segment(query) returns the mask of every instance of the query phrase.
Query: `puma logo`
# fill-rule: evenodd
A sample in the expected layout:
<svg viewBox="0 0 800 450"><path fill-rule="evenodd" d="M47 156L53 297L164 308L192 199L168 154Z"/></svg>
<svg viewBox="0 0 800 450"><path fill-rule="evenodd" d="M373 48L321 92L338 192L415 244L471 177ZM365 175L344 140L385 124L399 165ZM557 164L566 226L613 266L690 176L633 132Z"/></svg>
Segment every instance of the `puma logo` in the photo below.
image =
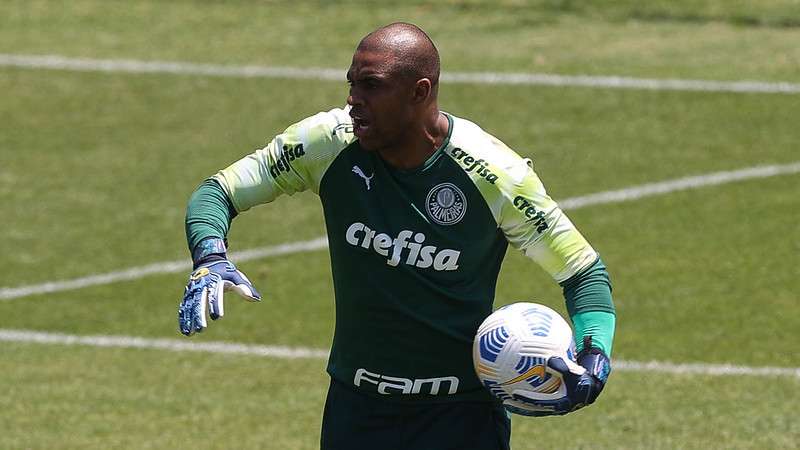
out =
<svg viewBox="0 0 800 450"><path fill-rule="evenodd" d="M359 166L355 165L352 168L352 172L354 173L363 179L366 185L366 189L370 191L371 185L371 179L374 178L374 172L371 176L367 177Z"/></svg>

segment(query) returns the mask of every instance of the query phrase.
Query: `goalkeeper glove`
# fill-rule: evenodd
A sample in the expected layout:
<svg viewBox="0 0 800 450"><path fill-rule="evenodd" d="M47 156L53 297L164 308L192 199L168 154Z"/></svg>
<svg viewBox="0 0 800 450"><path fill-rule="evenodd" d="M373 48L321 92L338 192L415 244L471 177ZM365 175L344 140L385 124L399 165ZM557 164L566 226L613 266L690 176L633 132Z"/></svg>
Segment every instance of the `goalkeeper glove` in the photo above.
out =
<svg viewBox="0 0 800 450"><path fill-rule="evenodd" d="M611 370L610 360L602 350L591 347L591 336L586 336L584 340L584 346L577 356L577 363L585 370L580 373L573 372L561 357L549 357L547 366L561 375L567 391L567 396L554 400L533 400L532 402L542 410L526 412L521 414L536 416L563 415L581 408L594 402L603 389Z"/></svg>
<svg viewBox="0 0 800 450"><path fill-rule="evenodd" d="M256 302L261 300L261 296L246 276L236 268L234 264L226 259L224 242L220 239L207 239L200 243L195 251L195 269L190 276L178 313L179 328L182 334L189 336L195 332L200 332L207 327L207 313L213 321L224 316L224 308L223 297L224 291L231 290L250 301Z"/></svg>
<svg viewBox="0 0 800 450"><path fill-rule="evenodd" d="M611 370L610 360L602 350L591 346L591 336L586 336L584 340L584 346L577 356L577 363L587 370L582 374L576 374L569 370L565 362L559 356L548 359L548 367L561 373L567 389L567 398L569 399L556 414L564 414L581 408L594 402L603 389Z"/></svg>

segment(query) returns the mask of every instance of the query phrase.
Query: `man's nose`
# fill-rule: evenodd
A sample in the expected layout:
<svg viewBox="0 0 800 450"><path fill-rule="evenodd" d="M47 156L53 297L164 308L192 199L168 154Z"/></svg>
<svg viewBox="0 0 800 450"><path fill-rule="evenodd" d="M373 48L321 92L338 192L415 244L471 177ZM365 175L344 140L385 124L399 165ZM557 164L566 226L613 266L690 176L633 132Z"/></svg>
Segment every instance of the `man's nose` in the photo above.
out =
<svg viewBox="0 0 800 450"><path fill-rule="evenodd" d="M362 100L359 96L354 94L352 89L351 89L348 95L347 100L347 104L351 106L361 105L362 104Z"/></svg>

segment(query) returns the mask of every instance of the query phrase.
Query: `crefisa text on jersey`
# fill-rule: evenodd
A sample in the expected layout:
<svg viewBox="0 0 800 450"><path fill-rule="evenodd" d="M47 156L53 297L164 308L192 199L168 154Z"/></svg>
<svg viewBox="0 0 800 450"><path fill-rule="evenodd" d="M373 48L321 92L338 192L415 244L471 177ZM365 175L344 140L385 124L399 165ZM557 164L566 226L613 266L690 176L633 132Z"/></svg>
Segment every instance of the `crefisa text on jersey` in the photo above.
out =
<svg viewBox="0 0 800 450"><path fill-rule="evenodd" d="M498 178L498 176L490 171L484 159L475 160L471 155L459 147L455 147L450 152L454 159L455 159L464 165L466 172L471 172L474 170L490 184L494 184Z"/></svg>
<svg viewBox="0 0 800 450"><path fill-rule="evenodd" d="M524 214L527 219L526 222L535 222L536 230L540 233L547 229L549 226L546 222L544 212L535 208L532 201L529 200L522 196L518 196L514 198L513 203L516 208Z"/></svg>
<svg viewBox="0 0 800 450"><path fill-rule="evenodd" d="M394 267L400 263L404 249L408 249L404 263L420 268L432 268L437 271L452 271L458 269L458 260L461 252L453 249L444 249L440 250L434 246L423 246L426 236L422 233L406 230L399 231L397 238L393 238L385 233L379 233L360 222L355 222L348 227L345 238L350 245L367 249L371 248L380 255L388 257L387 264Z"/></svg>
<svg viewBox="0 0 800 450"><path fill-rule="evenodd" d="M282 172L288 172L290 169L290 161L293 161L305 155L305 151L302 142L294 145L290 144L283 144L280 154L275 163L269 167L270 173L273 178L277 178Z"/></svg>

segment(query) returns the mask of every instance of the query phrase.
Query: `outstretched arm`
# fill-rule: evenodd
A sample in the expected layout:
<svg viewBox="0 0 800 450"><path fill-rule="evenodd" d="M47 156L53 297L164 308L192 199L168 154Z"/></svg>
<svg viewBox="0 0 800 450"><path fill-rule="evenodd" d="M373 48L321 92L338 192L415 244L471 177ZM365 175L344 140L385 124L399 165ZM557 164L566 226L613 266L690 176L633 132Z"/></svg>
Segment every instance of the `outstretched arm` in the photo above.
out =
<svg viewBox="0 0 800 450"><path fill-rule="evenodd" d="M217 181L209 178L191 196L187 210L185 224L188 244L192 257L194 270L190 277L178 313L179 329L183 334L188 336L207 327L206 314L214 321L224 315L223 295L225 290L232 290L249 301L259 301L262 297L244 274L237 269L232 262L228 261L225 239L232 219L237 215L229 198Z"/></svg>
<svg viewBox="0 0 800 450"><path fill-rule="evenodd" d="M194 192L191 196L188 205L185 220L185 228L188 247L195 265L206 254L214 253L214 249L207 246L197 246L202 242L211 238L224 240L227 235L232 220L236 217L237 213L231 201L217 180L211 178L204 181Z"/></svg>
<svg viewBox="0 0 800 450"><path fill-rule="evenodd" d="M342 126L351 123L345 110L335 109L325 113L320 113L291 126L277 136L266 146L244 157L202 183L190 198L185 219L186 236L194 267L179 309L179 325L182 333L188 336L207 327L206 313L215 320L224 314L222 298L223 290L233 290L251 301L260 301L260 296L251 283L227 258L227 234L232 220L237 214L257 205L270 202L280 195L294 193L310 189L317 193L320 181L333 159L353 140L352 127Z"/></svg>

